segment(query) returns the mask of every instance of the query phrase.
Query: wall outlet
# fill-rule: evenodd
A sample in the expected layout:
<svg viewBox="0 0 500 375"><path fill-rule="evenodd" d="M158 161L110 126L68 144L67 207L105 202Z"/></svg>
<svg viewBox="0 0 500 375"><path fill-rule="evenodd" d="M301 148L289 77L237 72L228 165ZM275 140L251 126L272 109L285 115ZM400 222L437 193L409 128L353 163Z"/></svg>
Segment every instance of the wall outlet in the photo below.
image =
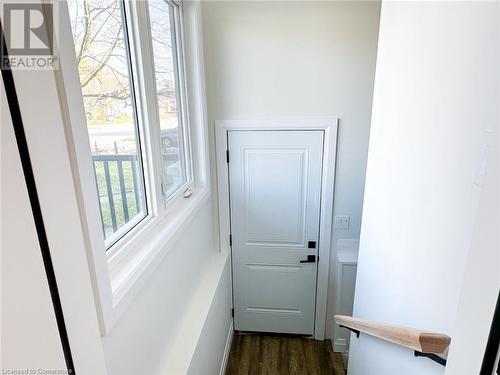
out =
<svg viewBox="0 0 500 375"><path fill-rule="evenodd" d="M337 229L349 229L350 221L350 216L344 216L338 215L336 216L335 217L335 221L334 228Z"/></svg>

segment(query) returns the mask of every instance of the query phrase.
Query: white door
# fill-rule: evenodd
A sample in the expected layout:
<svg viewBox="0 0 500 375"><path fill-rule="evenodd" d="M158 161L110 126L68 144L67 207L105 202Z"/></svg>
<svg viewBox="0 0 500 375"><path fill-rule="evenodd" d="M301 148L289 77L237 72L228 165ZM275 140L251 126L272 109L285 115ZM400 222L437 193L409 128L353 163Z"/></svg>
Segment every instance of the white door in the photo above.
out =
<svg viewBox="0 0 500 375"><path fill-rule="evenodd" d="M232 247L234 322L236 330L287 333L312 335L314 330L315 301L318 249L323 139L323 131L230 131L228 135Z"/></svg>

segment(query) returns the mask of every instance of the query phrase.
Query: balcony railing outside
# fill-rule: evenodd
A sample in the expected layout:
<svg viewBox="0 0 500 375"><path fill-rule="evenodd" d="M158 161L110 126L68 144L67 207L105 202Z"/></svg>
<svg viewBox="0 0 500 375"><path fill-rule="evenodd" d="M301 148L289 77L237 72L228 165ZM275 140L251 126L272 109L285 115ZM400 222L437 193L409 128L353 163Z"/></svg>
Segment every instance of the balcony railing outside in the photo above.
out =
<svg viewBox="0 0 500 375"><path fill-rule="evenodd" d="M141 176L138 174L139 168L137 168L138 159L137 155L131 154L97 154L92 156L96 175L96 181L98 192L104 234L107 239L122 226L128 222L137 215L143 212L144 208L141 199L141 189L143 189L144 183ZM174 168L179 160L178 155L174 152L163 153L163 159Z"/></svg>
<svg viewBox="0 0 500 375"><path fill-rule="evenodd" d="M139 192L142 187L142 183L137 175L137 155L112 154L110 155L93 155L94 166L96 173L96 177L104 232L107 238L111 234L117 231L120 226L126 223L134 216L142 210L141 202ZM117 210L120 210L120 217L117 217ZM123 172L127 169L127 173Z"/></svg>

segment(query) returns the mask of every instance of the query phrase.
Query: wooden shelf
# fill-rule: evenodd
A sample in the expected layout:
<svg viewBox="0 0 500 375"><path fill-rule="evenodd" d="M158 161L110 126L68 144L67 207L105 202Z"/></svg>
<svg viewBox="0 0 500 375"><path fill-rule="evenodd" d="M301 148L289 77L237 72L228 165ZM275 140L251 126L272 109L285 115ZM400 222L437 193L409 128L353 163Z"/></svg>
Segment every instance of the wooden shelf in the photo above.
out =
<svg viewBox="0 0 500 375"><path fill-rule="evenodd" d="M349 316L341 315L335 315L335 322L340 325L362 333L370 335L419 352L424 353L442 353L449 345L451 341L450 337L444 334L393 325L354 318Z"/></svg>

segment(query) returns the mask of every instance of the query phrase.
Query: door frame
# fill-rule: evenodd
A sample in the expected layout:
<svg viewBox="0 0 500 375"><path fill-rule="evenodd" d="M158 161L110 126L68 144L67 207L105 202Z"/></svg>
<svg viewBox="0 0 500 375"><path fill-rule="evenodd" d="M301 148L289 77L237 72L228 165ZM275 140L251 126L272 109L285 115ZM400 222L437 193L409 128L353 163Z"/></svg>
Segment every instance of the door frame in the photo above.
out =
<svg viewBox="0 0 500 375"><path fill-rule="evenodd" d="M220 251L231 253L231 247L229 242L230 228L229 178L226 152L228 148L228 132L238 130L243 131L260 130L291 131L324 131L324 138L322 176L320 214L320 222L319 227L320 231L318 253L319 258L317 274L314 339L323 340L325 336L328 287L331 245L334 193L334 185L336 165L336 150L339 118L331 117L311 117L309 118L249 120L215 120L215 142L216 150L219 232L219 239Z"/></svg>

